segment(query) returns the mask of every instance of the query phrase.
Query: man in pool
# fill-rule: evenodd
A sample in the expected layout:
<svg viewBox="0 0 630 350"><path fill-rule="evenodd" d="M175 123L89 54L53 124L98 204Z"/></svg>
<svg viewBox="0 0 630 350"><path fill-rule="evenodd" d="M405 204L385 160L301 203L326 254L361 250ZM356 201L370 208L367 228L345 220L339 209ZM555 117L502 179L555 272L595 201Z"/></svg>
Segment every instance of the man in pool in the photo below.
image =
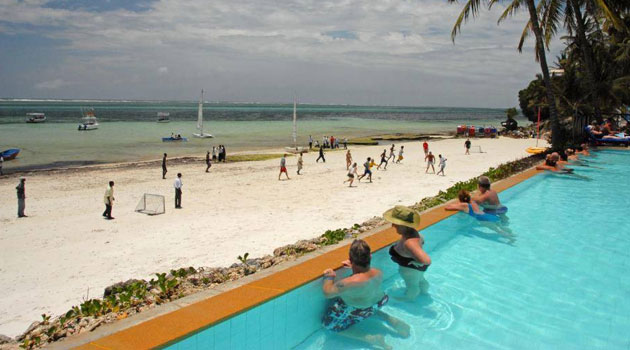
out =
<svg viewBox="0 0 630 350"><path fill-rule="evenodd" d="M501 204L497 192L491 189L491 183L489 178L485 176L478 177L478 186L479 194L473 197L472 200L482 207L484 212L497 215L505 222L508 218L504 215L507 211L507 207Z"/></svg>
<svg viewBox="0 0 630 350"><path fill-rule="evenodd" d="M393 348L385 343L384 334L369 334L353 326L375 315L384 321L402 337L409 337L410 327L402 321L391 316L380 310L389 300L388 296L382 290L383 273L379 270L371 267L371 251L369 245L364 241L359 239L352 242L349 253L349 260L343 262L344 266L352 269L352 275L335 281L336 275L335 271L331 269L324 271L323 291L326 298L332 300L330 305L326 311L323 320L324 327L346 337L361 341L387 349Z"/></svg>

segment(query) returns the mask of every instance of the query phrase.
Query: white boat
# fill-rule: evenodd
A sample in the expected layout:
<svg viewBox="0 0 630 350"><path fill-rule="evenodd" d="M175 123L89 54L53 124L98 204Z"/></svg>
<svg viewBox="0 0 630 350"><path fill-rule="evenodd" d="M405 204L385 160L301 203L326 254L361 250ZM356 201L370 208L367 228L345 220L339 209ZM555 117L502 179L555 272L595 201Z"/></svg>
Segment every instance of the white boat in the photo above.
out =
<svg viewBox="0 0 630 350"><path fill-rule="evenodd" d="M80 131L86 131L98 129L99 125L95 116L94 109L92 108L89 108L85 109L81 109L82 115L83 115L82 120L83 120L81 124L79 124L78 129Z"/></svg>
<svg viewBox="0 0 630 350"><path fill-rule="evenodd" d="M46 117L44 113L28 113L26 114L27 120L26 118L26 123L41 123L46 121Z"/></svg>
<svg viewBox="0 0 630 350"><path fill-rule="evenodd" d="M166 123L170 122L170 113L166 112L158 112L157 115L157 122L160 123Z"/></svg>
<svg viewBox="0 0 630 350"><path fill-rule="evenodd" d="M285 147L285 151L291 153L297 153L308 152L308 148L306 147L298 146L297 143L297 104L296 99L294 99L293 114L293 130L292 134L293 140L293 147Z"/></svg>
<svg viewBox="0 0 630 350"><path fill-rule="evenodd" d="M197 128L199 132L197 133L193 133L193 136L199 138L213 138L213 135L206 133L203 132L203 90L201 90L201 95L198 107L198 115Z"/></svg>

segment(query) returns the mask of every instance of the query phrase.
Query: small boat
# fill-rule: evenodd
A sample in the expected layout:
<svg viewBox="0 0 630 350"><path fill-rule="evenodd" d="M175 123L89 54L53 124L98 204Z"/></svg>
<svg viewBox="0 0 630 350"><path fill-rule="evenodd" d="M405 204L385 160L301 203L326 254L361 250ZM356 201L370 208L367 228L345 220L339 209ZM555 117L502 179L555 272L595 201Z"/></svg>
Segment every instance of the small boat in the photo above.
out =
<svg viewBox="0 0 630 350"><path fill-rule="evenodd" d="M201 95L198 107L198 119L197 128L199 132L198 133L194 133L193 136L199 138L213 138L213 135L209 134L203 132L203 90L201 90Z"/></svg>
<svg viewBox="0 0 630 350"><path fill-rule="evenodd" d="M2 156L3 160L8 161L8 160L12 160L16 158L20 151L20 149L7 149L7 150L0 152L0 156Z"/></svg>
<svg viewBox="0 0 630 350"><path fill-rule="evenodd" d="M297 143L297 112L296 114L297 109L296 108L297 104L296 99L294 99L293 114L293 130L292 134L293 140L293 146L291 147L285 147L285 151L289 153L300 153L304 152L304 153L308 152L308 148L306 147L298 146Z"/></svg>
<svg viewBox="0 0 630 350"><path fill-rule="evenodd" d="M157 115L158 119L157 122L160 123L166 123L170 122L170 113L166 112L158 112Z"/></svg>
<svg viewBox="0 0 630 350"><path fill-rule="evenodd" d="M95 116L94 109L92 108L88 108L90 109L83 109L81 110L83 117L83 122L78 126L78 130L81 131L86 131L98 129L99 125Z"/></svg>
<svg viewBox="0 0 630 350"><path fill-rule="evenodd" d="M164 137L162 138L162 142L186 142L189 140L185 137L177 136L173 136L169 137Z"/></svg>
<svg viewBox="0 0 630 350"><path fill-rule="evenodd" d="M26 114L27 120L26 118L26 123L41 123L46 121L46 117L44 113L28 113Z"/></svg>

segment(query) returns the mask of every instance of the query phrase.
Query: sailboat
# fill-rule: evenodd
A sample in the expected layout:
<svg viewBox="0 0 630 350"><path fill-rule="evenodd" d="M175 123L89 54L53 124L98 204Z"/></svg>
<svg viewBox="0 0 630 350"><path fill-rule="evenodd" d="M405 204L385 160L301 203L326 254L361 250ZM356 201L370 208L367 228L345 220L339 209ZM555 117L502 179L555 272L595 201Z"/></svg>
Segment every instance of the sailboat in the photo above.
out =
<svg viewBox="0 0 630 350"><path fill-rule="evenodd" d="M285 147L285 152L295 153L308 152L308 148L300 146L297 145L297 103L295 98L294 97L293 112L293 130L292 134L293 140L293 147Z"/></svg>
<svg viewBox="0 0 630 350"><path fill-rule="evenodd" d="M201 96L198 107L198 112L197 128L199 132L200 133L193 133L193 136L199 138L213 138L213 135L209 134L203 132L203 90L201 90Z"/></svg>

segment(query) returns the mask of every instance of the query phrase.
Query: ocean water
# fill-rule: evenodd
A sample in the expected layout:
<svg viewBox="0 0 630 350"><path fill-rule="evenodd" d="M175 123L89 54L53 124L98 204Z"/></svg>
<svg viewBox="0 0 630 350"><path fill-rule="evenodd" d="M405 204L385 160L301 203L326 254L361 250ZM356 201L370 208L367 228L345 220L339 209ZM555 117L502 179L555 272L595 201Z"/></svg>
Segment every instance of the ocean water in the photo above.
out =
<svg viewBox="0 0 630 350"><path fill-rule="evenodd" d="M589 167L575 167L580 177L550 174L538 175L501 193L502 200L509 208L510 227L516 236L513 243L480 225L468 215L460 213L423 230L427 242L425 247L432 258L432 264L425 275L431 286L428 294L411 303L391 301L383 310L411 325L411 337L401 338L373 318L355 326L367 333L382 333L393 349L524 349L629 349L630 344L630 241L625 201L630 195L630 151L600 151L587 160ZM309 350L332 349L374 349L365 344L322 329L321 319L327 304L321 292L321 279L306 285L170 345L167 349L292 349ZM390 261L386 248L373 254L373 265L383 270L386 277L384 287L389 295L400 293L403 285L395 264Z"/></svg>
<svg viewBox="0 0 630 350"><path fill-rule="evenodd" d="M196 131L197 102L121 102L23 101L0 101L0 149L17 148L23 149L18 159L4 164L7 169L20 169L40 167L52 167L84 164L158 159L165 152L172 156L195 155L202 156L214 145L224 144L229 152L284 147L292 144L292 104L243 104L209 103L204 105L204 131L214 134L214 139L192 139L192 133ZM321 142L322 135L334 135L341 138L400 132L421 133L440 133L453 132L458 124L482 126L498 126L506 118L502 109L416 107L336 106L332 105L298 105L298 142L303 145L307 144L309 134ZM100 126L98 130L83 132L76 131L81 119L81 107L94 107ZM44 112L48 122L40 124L25 124L25 115L30 112ZM190 138L187 143L163 143L160 137L168 137L173 133ZM170 112L171 123L156 123L157 112Z"/></svg>

